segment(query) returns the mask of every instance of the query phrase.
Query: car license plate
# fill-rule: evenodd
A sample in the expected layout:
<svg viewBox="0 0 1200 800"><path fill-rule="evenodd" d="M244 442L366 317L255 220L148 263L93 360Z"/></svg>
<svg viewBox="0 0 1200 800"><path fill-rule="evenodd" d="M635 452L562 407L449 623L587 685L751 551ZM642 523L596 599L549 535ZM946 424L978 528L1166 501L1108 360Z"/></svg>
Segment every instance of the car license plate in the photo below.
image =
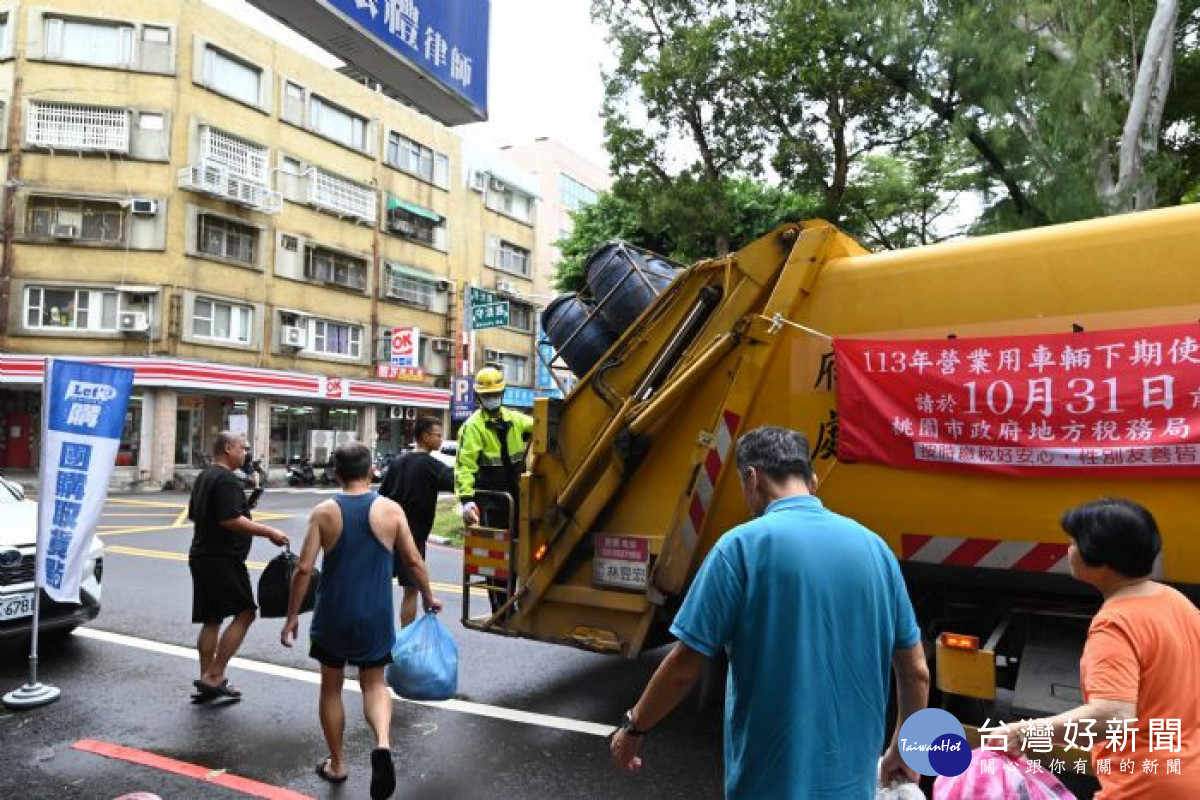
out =
<svg viewBox="0 0 1200 800"><path fill-rule="evenodd" d="M34 595L32 591L14 595L0 595L0 621L17 619L33 615Z"/></svg>

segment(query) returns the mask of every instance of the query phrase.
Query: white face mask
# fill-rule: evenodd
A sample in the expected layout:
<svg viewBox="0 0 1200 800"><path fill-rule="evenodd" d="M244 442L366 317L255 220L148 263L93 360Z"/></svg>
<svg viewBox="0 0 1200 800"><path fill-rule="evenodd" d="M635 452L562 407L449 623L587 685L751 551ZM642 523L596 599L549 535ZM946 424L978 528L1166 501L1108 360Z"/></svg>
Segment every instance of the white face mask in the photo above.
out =
<svg viewBox="0 0 1200 800"><path fill-rule="evenodd" d="M480 396L479 399L480 404L486 411L494 411L500 408L502 401L502 396L491 395L493 396Z"/></svg>

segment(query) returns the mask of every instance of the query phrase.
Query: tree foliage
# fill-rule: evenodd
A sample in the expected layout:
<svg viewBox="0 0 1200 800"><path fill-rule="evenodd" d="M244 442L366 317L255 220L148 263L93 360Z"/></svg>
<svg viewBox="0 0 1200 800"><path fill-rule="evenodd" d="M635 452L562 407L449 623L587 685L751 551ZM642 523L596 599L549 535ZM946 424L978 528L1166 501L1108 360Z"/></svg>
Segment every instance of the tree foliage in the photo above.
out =
<svg viewBox="0 0 1200 800"><path fill-rule="evenodd" d="M827 218L874 247L903 247L935 241L969 228L973 233L1007 230L1187 201L1200 197L1200 77L1198 0L988 0L875 0L594 0L593 17L607 29L616 62L606 77L605 134L618 184L602 211L624 214L610 224L586 214L565 247L576 254L603 233L634 229L640 240L685 260L726 252L743 240L739 191L766 197L779 186L806 211Z"/></svg>

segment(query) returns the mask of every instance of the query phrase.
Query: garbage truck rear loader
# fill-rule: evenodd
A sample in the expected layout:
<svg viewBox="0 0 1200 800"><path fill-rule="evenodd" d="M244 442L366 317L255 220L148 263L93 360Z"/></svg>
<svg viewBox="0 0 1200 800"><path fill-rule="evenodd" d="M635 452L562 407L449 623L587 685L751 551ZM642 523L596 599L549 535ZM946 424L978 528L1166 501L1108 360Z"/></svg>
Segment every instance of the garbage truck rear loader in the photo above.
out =
<svg viewBox="0 0 1200 800"><path fill-rule="evenodd" d="M812 444L823 503L879 532L900 558L931 651L938 651L937 684L947 694L989 708L1005 703L1019 713L1047 713L1078 703L1078 651L1097 598L1069 577L1058 518L1067 507L1104 495L1128 496L1153 510L1164 534L1160 576L1195 596L1200 587L1200 538L1191 529L1200 517L1200 492L1185 468L1114 477L1104 468L1044 471L915 468L838 460L838 388L832 339L928 341L1108 331L1187 324L1200 335L1200 207L1183 207L892 252L872 253L821 220L782 226L737 252L672 274L640 252L624 253L629 273L596 298L599 308L576 307L572 333L589 337L586 371L564 401L537 400L530 464L522 480L518 538L468 539L465 583L496 570L510 580L508 603L496 614L475 615L464 601L464 623L473 628L633 657L667 640L667 627L703 557L723 532L747 519L732 450L739 434L763 424L804 430ZM1199 358L1170 365L1172 398L1181 419L1194 418L1200 399ZM639 314L602 313L635 285L654 291Z"/></svg>

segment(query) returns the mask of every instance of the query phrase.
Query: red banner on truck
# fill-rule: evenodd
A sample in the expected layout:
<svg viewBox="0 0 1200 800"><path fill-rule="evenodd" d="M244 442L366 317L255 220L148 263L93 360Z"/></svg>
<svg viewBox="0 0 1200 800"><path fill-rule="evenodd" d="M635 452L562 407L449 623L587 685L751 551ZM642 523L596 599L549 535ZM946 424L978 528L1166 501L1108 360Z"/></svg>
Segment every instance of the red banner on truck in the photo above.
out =
<svg viewBox="0 0 1200 800"><path fill-rule="evenodd" d="M1113 476L1200 475L1200 326L1192 324L1148 328L964 339L910 340L835 339L838 417L838 458L847 462L870 462L906 468L1065 476L1102 471Z"/></svg>

